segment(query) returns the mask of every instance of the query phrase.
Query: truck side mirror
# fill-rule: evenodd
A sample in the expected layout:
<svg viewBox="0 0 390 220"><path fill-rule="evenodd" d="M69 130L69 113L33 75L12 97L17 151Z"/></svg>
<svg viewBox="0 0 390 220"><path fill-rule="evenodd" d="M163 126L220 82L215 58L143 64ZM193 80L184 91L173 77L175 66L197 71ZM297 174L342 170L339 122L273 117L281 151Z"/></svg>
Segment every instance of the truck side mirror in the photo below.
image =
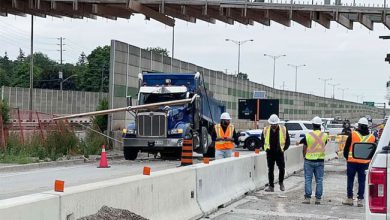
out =
<svg viewBox="0 0 390 220"><path fill-rule="evenodd" d="M352 147L352 153L353 158L357 159L370 160L371 160L375 153L377 145L374 143L354 143L354 145Z"/></svg>
<svg viewBox="0 0 390 220"><path fill-rule="evenodd" d="M128 106L132 106L132 96L126 96L127 107Z"/></svg>

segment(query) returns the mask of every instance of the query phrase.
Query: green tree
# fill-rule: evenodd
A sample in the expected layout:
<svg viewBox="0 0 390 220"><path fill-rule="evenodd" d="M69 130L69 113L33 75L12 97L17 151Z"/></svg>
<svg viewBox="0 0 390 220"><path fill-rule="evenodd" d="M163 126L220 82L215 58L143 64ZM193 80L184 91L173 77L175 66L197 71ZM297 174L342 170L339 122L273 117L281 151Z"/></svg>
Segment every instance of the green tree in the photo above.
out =
<svg viewBox="0 0 390 220"><path fill-rule="evenodd" d="M103 92L108 92L109 67L110 59L110 46L105 46L103 47L98 47L92 51L90 55L87 56L88 63L87 66L87 70L80 77L81 80L80 85L82 90L89 91L94 91L96 92L101 90L101 84L104 84L102 88Z"/></svg>
<svg viewBox="0 0 390 220"><path fill-rule="evenodd" d="M156 47L149 47L145 49L148 51L150 51L155 53L162 54L164 56L169 56L169 52L166 48Z"/></svg>
<svg viewBox="0 0 390 220"><path fill-rule="evenodd" d="M95 124L99 127L100 131L104 132L105 131L107 130L108 122L108 116L106 115L102 115L98 116L95 116L93 122ZM107 110L108 108L108 100L106 98L102 98L104 99L100 100L99 104L96 110L98 111L103 110Z"/></svg>
<svg viewBox="0 0 390 220"><path fill-rule="evenodd" d="M0 100L0 113L2 117L3 121L4 124L8 124L9 123L10 115L9 116L10 109L7 102L4 100Z"/></svg>
<svg viewBox="0 0 390 220"><path fill-rule="evenodd" d="M0 87L4 86L8 86L9 84L9 80L8 76L4 70L4 69L0 67Z"/></svg>

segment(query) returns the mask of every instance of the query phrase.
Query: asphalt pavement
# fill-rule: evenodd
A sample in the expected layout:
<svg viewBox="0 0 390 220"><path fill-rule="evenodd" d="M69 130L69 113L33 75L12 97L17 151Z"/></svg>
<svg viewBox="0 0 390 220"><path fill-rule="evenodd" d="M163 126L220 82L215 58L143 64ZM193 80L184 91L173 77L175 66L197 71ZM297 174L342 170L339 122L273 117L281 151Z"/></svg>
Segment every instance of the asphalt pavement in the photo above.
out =
<svg viewBox="0 0 390 220"><path fill-rule="evenodd" d="M324 181L324 194L322 203L316 206L313 199L311 205L302 204L304 196L304 182L303 171L288 177L285 181L286 192L280 192L278 185L275 185L275 193L269 193L262 190L252 193L240 200L235 202L227 207L223 208L203 219L224 220L249 220L253 219L282 220L303 220L326 219L364 219L364 208L357 207L355 202L355 206L351 207L342 205L342 201L346 196L346 185L347 181L345 160L341 159L326 162ZM357 179L355 182L355 195L357 191ZM314 198L315 186L313 182L313 196ZM277 175L277 171L274 173Z"/></svg>

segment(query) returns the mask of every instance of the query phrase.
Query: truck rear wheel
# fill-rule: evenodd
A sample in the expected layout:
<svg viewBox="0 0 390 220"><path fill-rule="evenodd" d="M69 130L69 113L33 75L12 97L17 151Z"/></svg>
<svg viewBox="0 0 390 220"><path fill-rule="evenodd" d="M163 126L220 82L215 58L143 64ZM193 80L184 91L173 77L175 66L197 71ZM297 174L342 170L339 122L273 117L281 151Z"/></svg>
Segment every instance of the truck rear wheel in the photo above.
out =
<svg viewBox="0 0 390 220"><path fill-rule="evenodd" d="M124 148L124 158L127 160L135 160L137 158L138 154L139 151L136 149L128 148Z"/></svg>

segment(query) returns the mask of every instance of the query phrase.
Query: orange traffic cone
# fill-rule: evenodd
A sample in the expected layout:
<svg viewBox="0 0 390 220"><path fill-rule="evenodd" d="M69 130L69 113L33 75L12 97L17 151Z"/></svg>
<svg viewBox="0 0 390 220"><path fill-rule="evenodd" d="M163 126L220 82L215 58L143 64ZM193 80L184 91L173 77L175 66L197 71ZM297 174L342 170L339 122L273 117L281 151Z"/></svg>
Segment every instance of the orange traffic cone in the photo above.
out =
<svg viewBox="0 0 390 220"><path fill-rule="evenodd" d="M105 145L102 145L102 151L101 155L100 164L98 168L109 168L110 166L108 165L108 161L106 156Z"/></svg>

